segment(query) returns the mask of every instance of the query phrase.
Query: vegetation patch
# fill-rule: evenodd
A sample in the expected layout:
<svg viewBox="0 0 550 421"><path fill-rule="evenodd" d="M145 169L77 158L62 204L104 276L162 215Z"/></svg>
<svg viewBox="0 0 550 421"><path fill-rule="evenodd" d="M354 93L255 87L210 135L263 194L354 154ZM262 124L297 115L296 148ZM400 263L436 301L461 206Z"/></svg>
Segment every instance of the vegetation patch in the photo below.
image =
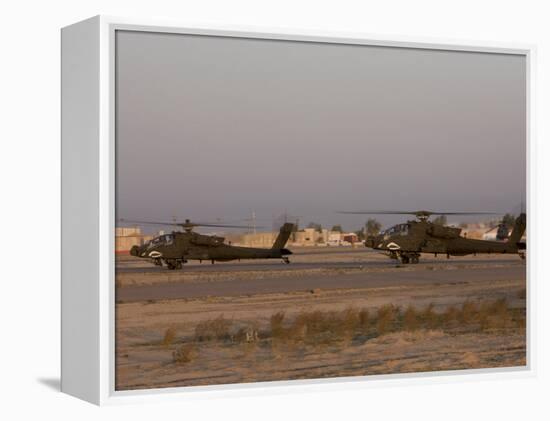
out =
<svg viewBox="0 0 550 421"><path fill-rule="evenodd" d="M175 349L172 354L174 363L183 364L190 362L195 359L198 353L198 349L196 345L191 343L187 343L180 346Z"/></svg>
<svg viewBox="0 0 550 421"><path fill-rule="evenodd" d="M208 320L198 323L195 329L195 340L201 342L201 341L222 340L228 340L231 338L230 331L233 321L224 318L223 314L212 320Z"/></svg>
<svg viewBox="0 0 550 421"><path fill-rule="evenodd" d="M166 347L170 346L173 342L176 336L176 332L175 328L171 327L167 329L166 330L162 341L162 345Z"/></svg>
<svg viewBox="0 0 550 421"><path fill-rule="evenodd" d="M423 333L436 331L446 334L456 335L479 332L494 334L509 334L511 330L525 329L525 308L511 308L505 298L492 301L465 301L460 306L452 305L437 310L433 302L419 309L411 304L404 308L391 304L386 304L374 309L348 307L340 311L303 311L292 317L287 317L284 312L277 312L272 314L266 327L261 331L257 322L237 322L224 318L223 314L213 319L202 321L196 325L194 337L184 339L185 343L177 347L173 352L173 360L177 363L186 363L192 361L198 354L197 342L222 342L229 346L243 345L245 353L266 345L276 352L298 346L302 349L321 347L330 347L336 349L346 346L360 345L372 339L395 333L404 332L419 338L429 338ZM169 328L165 331L162 344L169 348L174 342L177 333L174 328Z"/></svg>

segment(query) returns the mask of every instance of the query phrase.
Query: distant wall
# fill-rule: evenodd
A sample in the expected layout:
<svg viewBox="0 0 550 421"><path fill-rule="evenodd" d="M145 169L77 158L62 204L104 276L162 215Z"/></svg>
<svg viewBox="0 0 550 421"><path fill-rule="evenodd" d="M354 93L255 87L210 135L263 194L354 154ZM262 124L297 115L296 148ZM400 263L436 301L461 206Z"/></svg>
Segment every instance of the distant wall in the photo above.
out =
<svg viewBox="0 0 550 421"><path fill-rule="evenodd" d="M243 235L241 240L243 244L250 247L271 248L276 238L276 234L272 232L251 234L247 234Z"/></svg>
<svg viewBox="0 0 550 421"><path fill-rule="evenodd" d="M130 249L135 245L139 246L150 240L153 237L149 235L142 235L140 227L117 227L115 230L115 254L129 254Z"/></svg>

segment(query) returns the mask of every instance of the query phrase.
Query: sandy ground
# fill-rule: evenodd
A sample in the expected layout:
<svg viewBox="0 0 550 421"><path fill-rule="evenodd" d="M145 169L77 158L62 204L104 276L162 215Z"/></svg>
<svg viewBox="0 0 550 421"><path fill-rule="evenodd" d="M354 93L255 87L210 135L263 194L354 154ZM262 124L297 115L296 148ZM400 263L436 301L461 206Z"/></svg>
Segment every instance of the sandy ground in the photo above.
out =
<svg viewBox="0 0 550 421"><path fill-rule="evenodd" d="M116 304L116 386L118 390L196 385L364 375L473 368L523 366L526 362L526 346L525 329L516 327L497 331L469 332L459 334L441 330L399 331L372 338L358 338L342 343L323 346L277 343L270 339L261 339L253 343L224 341L215 341L194 343L195 326L201 321L213 319L221 315L232 322L233 329L254 325L261 331L269 328L269 319L275 313L281 311L291 318L303 311L322 310L341 310L351 307L374 311L381 306L389 303L404 307L411 303L420 308L433 302L436 313L453 304L460 305L465 301L507 299L509 307L525 309L525 279L524 275L508 279L473 281L465 278L462 282L382 286L364 288L318 289L271 294L257 294L245 296L213 296L201 298L160 300L146 300L128 303L120 302ZM172 352L183 344L194 342L193 348L188 363L175 363ZM470 268L475 262L463 263L457 258L439 269L444 277L447 270L461 271L461 264ZM491 263L486 257L479 260L481 266L493 265L497 267L514 263L496 255ZM176 334L170 344L163 344L163 338L170 327ZM391 264L382 270L401 270ZM334 258L345 259L345 254L338 253ZM346 257L353 260L358 255L354 253ZM328 254L320 254L318 258L323 260ZM339 276L328 272L325 276ZM119 284L119 290L126 286Z"/></svg>

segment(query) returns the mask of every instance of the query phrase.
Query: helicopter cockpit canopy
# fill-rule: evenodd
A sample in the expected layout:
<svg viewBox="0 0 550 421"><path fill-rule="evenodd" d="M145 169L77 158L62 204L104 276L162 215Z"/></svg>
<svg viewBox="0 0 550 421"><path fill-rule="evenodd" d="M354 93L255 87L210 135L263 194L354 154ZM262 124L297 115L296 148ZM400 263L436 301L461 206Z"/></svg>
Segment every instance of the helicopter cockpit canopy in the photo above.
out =
<svg viewBox="0 0 550 421"><path fill-rule="evenodd" d="M149 241L148 246L148 248L156 247L160 246L164 246L173 244L174 240L174 235L172 234L166 234L156 237Z"/></svg>
<svg viewBox="0 0 550 421"><path fill-rule="evenodd" d="M408 235L410 226L410 224L406 223L401 223L403 224L398 224L391 227L384 231L382 234L386 237L398 235L404 235L402 236Z"/></svg>

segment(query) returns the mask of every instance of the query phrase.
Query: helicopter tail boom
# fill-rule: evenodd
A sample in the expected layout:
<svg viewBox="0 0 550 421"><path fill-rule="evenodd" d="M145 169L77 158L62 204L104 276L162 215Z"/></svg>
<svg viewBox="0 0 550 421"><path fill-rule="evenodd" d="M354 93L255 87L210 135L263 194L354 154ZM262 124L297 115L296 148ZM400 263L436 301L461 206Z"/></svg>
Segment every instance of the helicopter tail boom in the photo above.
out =
<svg viewBox="0 0 550 421"><path fill-rule="evenodd" d="M509 244L516 245L520 245L521 239L526 229L526 214L522 212L518 217L515 222L514 227L508 241L509 241Z"/></svg>
<svg viewBox="0 0 550 421"><path fill-rule="evenodd" d="M291 234L294 229L294 224L290 223L285 223L280 229L280 231L274 243L273 244L272 249L284 249L285 246Z"/></svg>

